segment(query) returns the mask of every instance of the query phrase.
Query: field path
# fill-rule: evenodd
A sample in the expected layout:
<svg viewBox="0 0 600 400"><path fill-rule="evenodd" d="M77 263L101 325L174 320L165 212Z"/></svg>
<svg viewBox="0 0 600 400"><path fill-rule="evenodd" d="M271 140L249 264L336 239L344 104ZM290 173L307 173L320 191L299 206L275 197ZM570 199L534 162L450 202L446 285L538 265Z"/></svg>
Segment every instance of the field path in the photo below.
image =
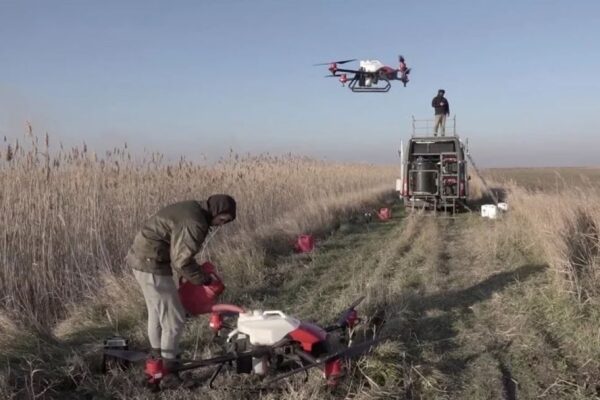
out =
<svg viewBox="0 0 600 400"><path fill-rule="evenodd" d="M551 305L539 289L549 284L546 266L534 264L504 220L493 221L481 219L477 214L461 214L455 218L418 214L406 215L402 207L394 207L392 221L347 222L328 237L320 239L314 252L307 255L277 255L270 258L263 282L244 292L244 299L237 299L251 309L277 309L300 318L327 325L336 320L342 310L361 296L366 297L357 309L363 321L354 338L358 341L377 332L388 337L374 353L353 363L348 375L333 392L325 390L320 372L315 368L305 383L302 376L293 377L284 388L285 398L294 400L349 399L363 400L380 399L423 400L454 399L589 399L590 388L576 385L579 370L560 346L563 338L550 329L543 315ZM82 378L82 388L70 397L75 383L63 379L61 385L55 385L59 398L78 398L85 392L92 398L191 400L208 398L216 400L255 399L271 400L283 398L280 390L262 392L230 390L237 385L255 384L251 376L221 376L217 389L202 387L192 391L183 389L162 393L158 398L136 384L140 371L133 369L126 374L100 375L91 371ZM210 338L205 317L189 323L182 347L210 353ZM83 337L87 343L90 335L80 330L77 342L70 343L72 351L85 356L89 351L79 346ZM193 372L200 381L206 380L207 370Z"/></svg>
<svg viewBox="0 0 600 400"><path fill-rule="evenodd" d="M367 296L361 314L373 317L366 324L384 321L383 330L393 338L376 357L376 362L361 369L356 384L348 389L346 397L361 398L436 399L499 399L512 400L531 397L519 392L519 380L534 381L525 365L513 365L511 332L512 318L501 299L505 296L518 296L526 285L535 285L536 280L542 279L544 266L531 265L515 256L508 260L471 242L492 227L476 216L465 214L453 219L421 215L405 216L397 209L395 218L391 222L364 224L336 234L321 243L314 255L282 258L266 283L259 302L266 306L286 310L301 317L325 323L334 320L338 312L362 294Z"/></svg>

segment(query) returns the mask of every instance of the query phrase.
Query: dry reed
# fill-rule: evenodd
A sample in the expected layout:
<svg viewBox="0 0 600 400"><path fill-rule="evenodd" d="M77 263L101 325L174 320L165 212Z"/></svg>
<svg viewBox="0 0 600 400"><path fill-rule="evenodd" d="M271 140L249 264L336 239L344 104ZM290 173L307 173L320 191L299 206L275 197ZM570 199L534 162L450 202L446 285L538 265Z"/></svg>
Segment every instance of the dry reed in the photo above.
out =
<svg viewBox="0 0 600 400"><path fill-rule="evenodd" d="M284 244L301 231L317 229L334 221L340 212L354 208L393 188L394 168L374 165L331 163L298 156L248 155L241 156L233 153L212 165L204 165L184 160L169 164L160 153L150 153L137 160L126 146L115 148L101 156L89 151L86 145L69 149L61 147L52 153L50 139L47 134L41 142L28 125L25 146L17 141L14 145L6 144L0 167L0 289L3 311L42 328L47 327L64 317L66 306L82 299L90 299L102 284L101 276L124 272L123 258L134 234L144 220L160 207L179 200L205 198L212 193L230 193L239 201L238 221L223 230L208 255L219 260L229 278L230 287L244 287L261 278L266 244L277 236Z"/></svg>

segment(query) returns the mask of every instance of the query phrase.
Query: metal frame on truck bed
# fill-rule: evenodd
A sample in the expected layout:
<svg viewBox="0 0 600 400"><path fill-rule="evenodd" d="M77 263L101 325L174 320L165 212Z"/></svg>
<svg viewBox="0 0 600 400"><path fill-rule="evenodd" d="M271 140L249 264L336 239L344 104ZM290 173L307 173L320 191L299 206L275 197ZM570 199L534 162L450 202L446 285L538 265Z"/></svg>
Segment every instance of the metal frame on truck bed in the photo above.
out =
<svg viewBox="0 0 600 400"><path fill-rule="evenodd" d="M433 130L433 120L427 119L418 120L413 117L412 123L413 133L406 145L400 148L401 166L400 177L397 183L397 189L406 206L414 210L416 208L455 213L460 210L467 209L468 188L467 159L468 155L466 146L456 133L456 118L449 119L451 128L449 136L428 136L427 133Z"/></svg>

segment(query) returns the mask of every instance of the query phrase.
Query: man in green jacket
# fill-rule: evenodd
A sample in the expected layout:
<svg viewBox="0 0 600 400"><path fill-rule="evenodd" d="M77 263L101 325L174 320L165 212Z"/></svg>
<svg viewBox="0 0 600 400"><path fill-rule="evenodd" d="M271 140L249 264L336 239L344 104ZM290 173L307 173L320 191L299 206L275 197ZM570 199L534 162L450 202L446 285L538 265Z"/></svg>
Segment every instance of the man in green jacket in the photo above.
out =
<svg viewBox="0 0 600 400"><path fill-rule="evenodd" d="M185 324L185 311L179 299L177 287L173 277L173 269L180 276L194 284L210 284L210 277L204 274L194 258L201 250L210 227L218 227L236 219L236 201L229 195L213 195L206 201L185 201L166 206L147 220L135 237L126 259L142 289L148 312L148 336L154 354L160 354L167 369L174 367L180 354L179 341Z"/></svg>

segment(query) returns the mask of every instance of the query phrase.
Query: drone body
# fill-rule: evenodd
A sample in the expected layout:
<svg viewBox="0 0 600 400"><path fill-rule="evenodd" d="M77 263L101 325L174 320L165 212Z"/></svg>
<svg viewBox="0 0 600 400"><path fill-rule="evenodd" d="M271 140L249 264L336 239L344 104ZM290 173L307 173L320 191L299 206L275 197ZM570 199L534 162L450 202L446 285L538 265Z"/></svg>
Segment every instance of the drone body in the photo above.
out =
<svg viewBox="0 0 600 400"><path fill-rule="evenodd" d="M331 74L325 77L337 77L344 87L347 83L349 88L354 92L388 92L391 87L391 81L398 80L402 82L405 87L408 82L411 69L407 67L403 56L399 56L399 67L395 68L388 66L377 60L360 60L358 69L353 69L341 68L338 66L358 60L354 59L337 61L315 65L328 65L328 69Z"/></svg>
<svg viewBox="0 0 600 400"><path fill-rule="evenodd" d="M263 390L273 388L273 384L296 374L303 373L307 379L307 371L313 368L321 368L326 385L336 386L343 373L346 360L368 353L385 338L379 337L356 344L351 344L353 330L361 321L355 309L365 297L361 297L344 310L334 324L326 327L298 319L279 310L265 311L257 310L249 311L237 306L225 304L212 305L209 326L215 332L214 341L221 346L220 355L208 359L182 360L180 366L168 370L161 358L151 357L147 352L130 350L126 338L114 337L104 342L104 371L108 370L112 364L121 367L130 363L144 362L145 383L151 388L158 390L162 379L167 374L202 368L216 367L208 383L209 388L215 388L215 380L221 373L258 375L262 380L261 386L255 388Z"/></svg>

